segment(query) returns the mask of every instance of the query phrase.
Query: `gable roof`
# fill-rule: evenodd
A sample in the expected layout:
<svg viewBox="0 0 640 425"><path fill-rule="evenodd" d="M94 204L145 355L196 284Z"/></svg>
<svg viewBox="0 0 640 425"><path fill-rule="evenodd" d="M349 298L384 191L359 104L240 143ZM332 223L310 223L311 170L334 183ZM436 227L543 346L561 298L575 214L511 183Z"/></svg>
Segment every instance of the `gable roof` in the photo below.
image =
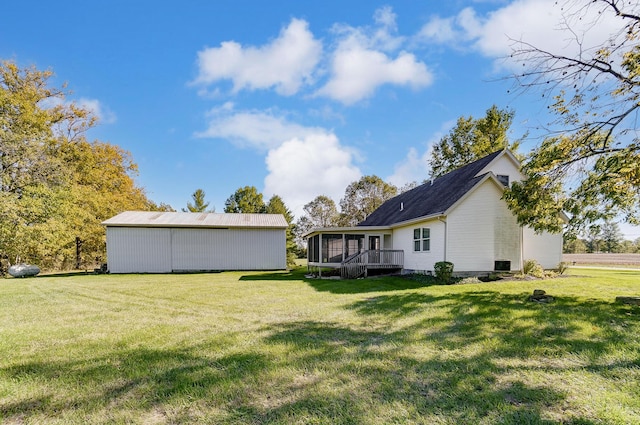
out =
<svg viewBox="0 0 640 425"><path fill-rule="evenodd" d="M480 174L489 164L501 154L509 151L501 150L473 162L399 195L385 202L357 226L389 226L427 216L435 216L443 214L481 181L487 172Z"/></svg>
<svg viewBox="0 0 640 425"><path fill-rule="evenodd" d="M140 227L189 228L287 228L288 224L282 214L257 214L225 213L202 213L180 212L125 211L101 223L108 227Z"/></svg>

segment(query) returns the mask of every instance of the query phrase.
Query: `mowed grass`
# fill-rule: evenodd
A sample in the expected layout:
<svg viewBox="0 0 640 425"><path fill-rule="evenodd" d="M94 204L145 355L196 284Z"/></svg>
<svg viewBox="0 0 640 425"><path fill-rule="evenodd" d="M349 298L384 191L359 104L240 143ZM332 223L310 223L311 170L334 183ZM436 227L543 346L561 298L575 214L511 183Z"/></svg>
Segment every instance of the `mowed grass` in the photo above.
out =
<svg viewBox="0 0 640 425"><path fill-rule="evenodd" d="M175 275L82 275L0 280L0 424L76 423L355 424L640 424L640 308L613 303L616 295L640 296L640 271L576 270L574 276L542 281L501 282L447 286L419 286L418 282L396 277L349 281L304 279L304 269L288 273L234 273ZM556 298L552 304L527 302L527 296L538 287Z"/></svg>

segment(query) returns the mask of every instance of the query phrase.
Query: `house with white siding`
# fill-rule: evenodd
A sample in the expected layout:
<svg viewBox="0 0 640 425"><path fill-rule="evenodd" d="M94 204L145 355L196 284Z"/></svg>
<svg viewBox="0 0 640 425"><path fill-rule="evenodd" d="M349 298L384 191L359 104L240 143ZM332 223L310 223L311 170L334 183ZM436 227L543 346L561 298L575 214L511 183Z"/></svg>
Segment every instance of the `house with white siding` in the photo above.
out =
<svg viewBox="0 0 640 425"><path fill-rule="evenodd" d="M562 260L562 234L536 233L530 228L520 225L502 197L504 191L512 182L521 180L520 163L509 150L501 150L401 194L387 201L355 227L314 229L306 235L308 246L308 263L311 268L340 268L343 276L352 277L364 275L373 269L394 269L406 272L432 273L436 262L447 261L454 263L454 272L461 274L480 274L496 271L519 271L525 260L534 259L546 269L556 268Z"/></svg>
<svg viewBox="0 0 640 425"><path fill-rule="evenodd" d="M238 214L126 211L103 222L106 227L107 265L109 273L161 273L232 270L286 270L286 231L288 224L282 214Z"/></svg>

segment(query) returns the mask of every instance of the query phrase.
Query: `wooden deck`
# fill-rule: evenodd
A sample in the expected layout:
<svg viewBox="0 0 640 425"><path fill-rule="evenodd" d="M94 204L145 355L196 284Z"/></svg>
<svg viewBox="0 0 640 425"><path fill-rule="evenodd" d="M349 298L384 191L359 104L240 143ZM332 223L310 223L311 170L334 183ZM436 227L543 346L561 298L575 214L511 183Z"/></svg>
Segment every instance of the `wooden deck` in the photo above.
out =
<svg viewBox="0 0 640 425"><path fill-rule="evenodd" d="M389 269L388 270L402 269L404 265L404 250L367 250L356 254L345 259L340 265L341 277L347 279L353 279L367 276L369 270Z"/></svg>

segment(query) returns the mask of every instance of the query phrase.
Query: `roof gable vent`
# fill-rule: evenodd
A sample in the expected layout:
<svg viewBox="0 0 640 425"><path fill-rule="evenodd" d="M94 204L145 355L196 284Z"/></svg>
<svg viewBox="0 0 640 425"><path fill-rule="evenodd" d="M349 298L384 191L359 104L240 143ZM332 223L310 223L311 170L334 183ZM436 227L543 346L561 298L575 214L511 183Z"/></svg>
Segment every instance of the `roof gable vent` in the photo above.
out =
<svg viewBox="0 0 640 425"><path fill-rule="evenodd" d="M507 175L496 175L497 179L506 187L510 186L509 185L509 176Z"/></svg>

